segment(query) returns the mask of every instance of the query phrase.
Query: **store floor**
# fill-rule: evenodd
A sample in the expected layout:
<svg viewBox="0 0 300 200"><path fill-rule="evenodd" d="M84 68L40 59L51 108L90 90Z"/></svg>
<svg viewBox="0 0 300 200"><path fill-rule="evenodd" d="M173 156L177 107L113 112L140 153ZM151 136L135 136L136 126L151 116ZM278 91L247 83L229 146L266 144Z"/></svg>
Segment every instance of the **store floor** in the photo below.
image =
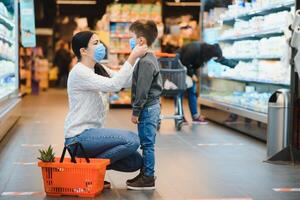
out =
<svg viewBox="0 0 300 200"><path fill-rule="evenodd" d="M222 127L211 122L207 125L191 125L184 127L181 132L176 132L173 121L163 121L160 133L157 136L156 154L157 158L156 172L157 176L157 189L153 191L127 191L125 184L126 179L133 177L136 173L127 174L111 171L107 173L106 179L112 182L112 190L106 190L95 199L104 200L112 199L143 200L149 199L154 200L179 200L212 198L217 199L222 198L226 199L239 198L261 200L300 200L300 167L275 165L264 163L266 148L265 144L242 134ZM39 148L48 146L50 144L54 145L56 154L60 155L63 145L63 124L67 109L67 99L65 90L50 90L37 96L28 96L23 99L21 108L22 116L16 125L3 140L0 145L0 199L56 199L45 196L43 192L43 184L40 170L36 165ZM107 127L122 128L135 130L135 126L130 123L130 109L112 109L107 120ZM298 192L275 192L273 188L298 188ZM171 101L163 105L163 113L170 112L173 105ZM79 199L77 198L63 197L58 199ZM34 192L32 193L16 193L14 192Z"/></svg>

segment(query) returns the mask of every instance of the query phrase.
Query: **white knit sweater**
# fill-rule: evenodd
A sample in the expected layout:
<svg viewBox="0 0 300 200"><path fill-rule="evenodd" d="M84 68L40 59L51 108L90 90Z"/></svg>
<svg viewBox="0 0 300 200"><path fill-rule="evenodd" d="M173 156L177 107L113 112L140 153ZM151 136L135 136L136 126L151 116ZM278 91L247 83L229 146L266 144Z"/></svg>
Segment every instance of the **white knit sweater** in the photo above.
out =
<svg viewBox="0 0 300 200"><path fill-rule="evenodd" d="M109 106L108 99L108 92L116 92L123 88L130 87L132 78L132 73L134 68L127 61L123 66L119 72L112 74L112 78L105 77L95 74L93 69L86 66L79 62L73 68L69 74L67 91L68 93L69 107L69 111L65 121L64 131L66 139L77 135L81 133L85 130L91 128L102 128Z"/></svg>

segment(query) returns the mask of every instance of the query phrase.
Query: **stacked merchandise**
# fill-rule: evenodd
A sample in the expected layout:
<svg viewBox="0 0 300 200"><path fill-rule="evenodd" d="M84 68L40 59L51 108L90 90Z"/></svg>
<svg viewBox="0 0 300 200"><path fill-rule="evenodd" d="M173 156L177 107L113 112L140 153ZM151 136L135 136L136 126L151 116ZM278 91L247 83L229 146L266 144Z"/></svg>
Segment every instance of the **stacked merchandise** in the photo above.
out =
<svg viewBox="0 0 300 200"><path fill-rule="evenodd" d="M210 99L214 101L224 102L224 103L236 106L242 107L249 110L263 113L267 113L267 108L266 104L267 104L269 99L272 94L267 92L261 93L255 91L254 92L255 88L253 88L253 91L247 92L241 91L237 91L230 93L211 92L209 95L203 95L202 98Z"/></svg>
<svg viewBox="0 0 300 200"><path fill-rule="evenodd" d="M129 29L131 23L137 20L154 20L157 24L161 36L163 28L161 16L161 6L153 4L114 4L109 8L110 16L110 54L129 54L130 53L129 38L130 40ZM160 51L160 47L159 38L153 45L154 50ZM117 61L111 59L115 59L110 55L110 61ZM117 63L120 64L121 62Z"/></svg>
<svg viewBox="0 0 300 200"><path fill-rule="evenodd" d="M130 51L129 38L130 40L129 28L132 22L139 20L153 20L156 22L158 30L158 38L152 46L153 50L157 52L161 51L160 42L161 37L163 33L163 27L161 11L161 4L112 4L109 8L109 16L110 20L109 25L110 32L109 51L108 60L109 58L109 67L115 70L118 70L120 65L121 65L125 62ZM110 103L113 105L130 105L131 94L129 90L124 90L124 91L117 93L112 94L110 98Z"/></svg>
<svg viewBox="0 0 300 200"><path fill-rule="evenodd" d="M23 94L27 94L31 93L32 83L32 70L34 63L33 52L33 48L26 48L20 47L19 50L19 59L20 77L20 92Z"/></svg>
<svg viewBox="0 0 300 200"><path fill-rule="evenodd" d="M253 17L248 21L237 21L234 23L234 27L225 31L224 31L219 40L221 41L224 40L228 40L232 39L241 38L252 37L256 35L268 34L270 33L274 34L278 34L282 33L285 29L288 29L288 25L292 23L292 13L287 11L283 11L281 12L273 13L265 16L261 16Z"/></svg>
<svg viewBox="0 0 300 200"><path fill-rule="evenodd" d="M17 81L17 67L15 47L15 32L14 17L8 11L5 5L0 1L0 100L15 92L18 88Z"/></svg>
<svg viewBox="0 0 300 200"><path fill-rule="evenodd" d="M206 70L207 74L202 77L208 80L201 85L202 90L200 95L201 99L200 103L207 106L212 106L211 102L219 105L219 107L225 106L234 107L233 112L244 117L250 117L255 120L267 121L267 110L269 98L274 91L280 88L285 88L289 87L291 69L289 63L289 52L288 39L290 35L288 28L292 21L292 14L294 11L294 1L286 0L270 0L266 1L260 0L254 0L248 4L243 1L238 1L233 5L229 6L228 10L220 16L220 26L204 30L204 40L209 43L214 43L218 42L221 46L224 56L228 58L238 60L238 65L232 69L214 62L209 62ZM264 119L261 118L263 113Z"/></svg>
<svg viewBox="0 0 300 200"><path fill-rule="evenodd" d="M19 51L19 55L20 77L20 92L23 94L28 93L26 94L33 93L38 93L40 89L44 90L48 89L49 83L49 65L48 60L44 58L43 52L41 47L31 48L26 48L20 47Z"/></svg>
<svg viewBox="0 0 300 200"><path fill-rule="evenodd" d="M252 0L252 2L246 2L246 3L242 0L238 0L235 4L228 6L228 10L221 16L221 21L229 20L233 18L247 17L259 13L269 11L269 10L274 12L277 9L279 9L283 7L288 7L294 4L295 0Z"/></svg>

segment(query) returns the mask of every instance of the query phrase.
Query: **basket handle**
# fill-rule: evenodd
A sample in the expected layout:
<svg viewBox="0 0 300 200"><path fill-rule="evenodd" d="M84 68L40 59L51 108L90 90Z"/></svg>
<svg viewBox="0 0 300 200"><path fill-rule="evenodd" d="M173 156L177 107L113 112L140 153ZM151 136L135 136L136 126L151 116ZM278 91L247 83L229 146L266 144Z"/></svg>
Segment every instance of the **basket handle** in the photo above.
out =
<svg viewBox="0 0 300 200"><path fill-rule="evenodd" d="M75 158L77 154L78 146L79 146L82 152L87 163L90 163L90 161L88 157L87 158L86 153L81 143L77 142L75 142L65 146L64 148L60 159L60 163L62 163L64 159L66 151L68 150L69 155L70 153L71 158L71 162L76 163L76 159ZM75 146L74 149L73 153L70 148L71 146Z"/></svg>

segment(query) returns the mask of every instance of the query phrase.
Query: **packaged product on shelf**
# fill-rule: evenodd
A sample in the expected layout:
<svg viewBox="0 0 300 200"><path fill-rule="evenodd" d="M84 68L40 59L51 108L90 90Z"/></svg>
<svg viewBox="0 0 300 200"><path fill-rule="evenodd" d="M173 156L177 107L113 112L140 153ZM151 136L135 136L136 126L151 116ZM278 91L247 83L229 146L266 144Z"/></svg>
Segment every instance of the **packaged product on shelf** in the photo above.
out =
<svg viewBox="0 0 300 200"><path fill-rule="evenodd" d="M132 6L131 4L122 4L122 9L121 16L120 16L122 20L127 21L132 20L129 18Z"/></svg>
<svg viewBox="0 0 300 200"><path fill-rule="evenodd" d="M258 54L262 57L279 57L279 58L284 56L289 47L288 46L288 42L287 42L285 37L282 36L278 37L264 38L259 41L258 48Z"/></svg>
<svg viewBox="0 0 300 200"><path fill-rule="evenodd" d="M134 4L132 7L132 9L130 13L130 19L132 19L134 21L139 19L139 15L142 5L140 4Z"/></svg>
<svg viewBox="0 0 300 200"><path fill-rule="evenodd" d="M119 48L119 39L117 38L111 38L110 41L110 49L113 50L118 50Z"/></svg>
<svg viewBox="0 0 300 200"><path fill-rule="evenodd" d="M116 23L112 23L110 26L110 32L114 34L116 33L117 29L117 24Z"/></svg>
<svg viewBox="0 0 300 200"><path fill-rule="evenodd" d="M229 6L227 11L221 15L221 19L231 18L243 15L244 14L256 12L262 9L266 8L270 8L273 6L275 7L282 4L286 4L290 3L290 4L294 3L294 0L256 0L249 3L246 2L245 5L237 3Z"/></svg>
<svg viewBox="0 0 300 200"><path fill-rule="evenodd" d="M124 38L120 40L120 43L119 48L122 50L126 50L130 49L129 40L128 38Z"/></svg>
<svg viewBox="0 0 300 200"><path fill-rule="evenodd" d="M235 22L234 25L233 29L229 29L224 31L224 32L221 36L221 38L233 37L237 36L244 35L261 32L262 31L268 31L276 29L287 29L287 28L292 22L292 13L287 11L283 11L281 12L275 13L264 16L260 16L251 18L249 21L243 21L243 20Z"/></svg>
<svg viewBox="0 0 300 200"><path fill-rule="evenodd" d="M152 10L150 16L151 14L151 19L157 22L162 22L161 15L161 6L157 5L153 5Z"/></svg>
<svg viewBox="0 0 300 200"><path fill-rule="evenodd" d="M265 16L262 24L264 29L268 29L269 27L276 28L288 27L292 22L293 21L291 12L286 11L282 11L282 12L275 13Z"/></svg>
<svg viewBox="0 0 300 200"><path fill-rule="evenodd" d="M3 17L8 17L8 13L7 9L3 3L1 1L0 4L0 15L5 16Z"/></svg>
<svg viewBox="0 0 300 200"><path fill-rule="evenodd" d="M3 37L5 38L3 39L7 38L7 39L11 37L10 34L10 32L7 28L7 27L2 24L0 24L0 36Z"/></svg>
<svg viewBox="0 0 300 200"><path fill-rule="evenodd" d="M111 21L117 21L122 18L120 18L122 10L122 4L115 4L111 5L109 9L110 9L110 17Z"/></svg>
<svg viewBox="0 0 300 200"><path fill-rule="evenodd" d="M260 40L246 40L234 42L233 45L230 45L224 46L223 50L223 54L225 57L232 58L281 58L286 55L288 48L288 42L287 42L285 37L283 36L277 36L279 37L264 38Z"/></svg>
<svg viewBox="0 0 300 200"><path fill-rule="evenodd" d="M149 20L150 19L150 15L152 7L152 5L150 4L146 4L142 6L142 10L140 11L140 15L141 19Z"/></svg>

